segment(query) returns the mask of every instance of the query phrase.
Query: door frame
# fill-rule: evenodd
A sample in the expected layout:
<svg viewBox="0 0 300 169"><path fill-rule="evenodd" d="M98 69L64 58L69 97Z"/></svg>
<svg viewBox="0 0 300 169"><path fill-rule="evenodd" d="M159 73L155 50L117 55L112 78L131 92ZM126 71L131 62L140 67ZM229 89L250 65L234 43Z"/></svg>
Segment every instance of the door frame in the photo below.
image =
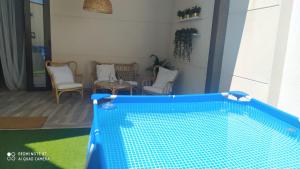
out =
<svg viewBox="0 0 300 169"><path fill-rule="evenodd" d="M33 74L32 55L32 51L31 30L31 19L30 4L30 0L24 0L24 10L25 30L25 45L26 65L27 86L27 91L35 91L50 90L51 88L50 78L48 74L48 73L46 73L46 86L44 87L34 87L33 80ZM43 14L44 34L44 46L46 47L45 56L45 61L47 60L51 60L51 38L50 17L50 4L49 0L43 0L44 4L43 5ZM47 72L46 67L45 70Z"/></svg>

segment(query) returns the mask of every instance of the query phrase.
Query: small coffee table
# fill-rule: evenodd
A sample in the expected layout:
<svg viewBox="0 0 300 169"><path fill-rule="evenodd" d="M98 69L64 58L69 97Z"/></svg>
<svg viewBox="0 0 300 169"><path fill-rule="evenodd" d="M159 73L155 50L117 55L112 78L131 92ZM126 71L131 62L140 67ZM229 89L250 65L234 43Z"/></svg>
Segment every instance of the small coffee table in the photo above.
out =
<svg viewBox="0 0 300 169"><path fill-rule="evenodd" d="M96 93L96 90L99 89L107 89L111 91L112 95L116 95L118 90L123 89L129 90L130 91L130 95L132 95L132 86L131 84L127 82L123 82L121 83L118 81L113 82L107 81L100 81L102 82L98 82L94 84L93 89L93 93Z"/></svg>

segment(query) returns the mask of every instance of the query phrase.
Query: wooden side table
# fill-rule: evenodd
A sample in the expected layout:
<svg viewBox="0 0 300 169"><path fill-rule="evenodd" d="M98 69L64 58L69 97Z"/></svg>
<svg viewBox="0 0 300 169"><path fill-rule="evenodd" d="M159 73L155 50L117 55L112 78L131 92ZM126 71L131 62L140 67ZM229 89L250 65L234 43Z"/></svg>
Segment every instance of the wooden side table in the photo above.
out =
<svg viewBox="0 0 300 169"><path fill-rule="evenodd" d="M100 81L102 82L98 82L94 84L93 89L93 93L96 93L96 90L99 89L107 89L111 91L112 95L116 95L118 90L123 89L129 90L130 91L130 95L132 95L132 85L127 82L124 82L120 83L117 81L113 82L105 81Z"/></svg>

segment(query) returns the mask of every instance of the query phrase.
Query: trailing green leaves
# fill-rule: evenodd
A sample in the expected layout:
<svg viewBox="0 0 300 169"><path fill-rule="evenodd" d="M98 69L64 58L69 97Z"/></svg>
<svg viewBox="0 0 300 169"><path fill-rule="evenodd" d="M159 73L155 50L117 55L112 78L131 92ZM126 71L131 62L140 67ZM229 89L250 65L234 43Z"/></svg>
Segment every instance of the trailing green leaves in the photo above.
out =
<svg viewBox="0 0 300 169"><path fill-rule="evenodd" d="M182 29L178 30L175 32L174 49L174 54L175 58L182 58L185 60L191 61L190 60L190 56L192 52L193 46L193 35L198 33L197 29L193 28L189 28L185 29Z"/></svg>

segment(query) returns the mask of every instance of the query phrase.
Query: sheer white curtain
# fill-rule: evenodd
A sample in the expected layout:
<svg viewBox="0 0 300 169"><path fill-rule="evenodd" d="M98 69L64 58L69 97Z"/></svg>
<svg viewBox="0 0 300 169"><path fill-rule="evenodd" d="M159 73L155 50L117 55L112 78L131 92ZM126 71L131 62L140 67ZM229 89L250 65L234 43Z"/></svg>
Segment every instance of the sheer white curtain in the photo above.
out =
<svg viewBox="0 0 300 169"><path fill-rule="evenodd" d="M0 0L0 57L6 86L11 90L23 89L25 86L25 76L26 78L25 69L25 49L24 45L25 45L24 33L23 10L23 0Z"/></svg>

